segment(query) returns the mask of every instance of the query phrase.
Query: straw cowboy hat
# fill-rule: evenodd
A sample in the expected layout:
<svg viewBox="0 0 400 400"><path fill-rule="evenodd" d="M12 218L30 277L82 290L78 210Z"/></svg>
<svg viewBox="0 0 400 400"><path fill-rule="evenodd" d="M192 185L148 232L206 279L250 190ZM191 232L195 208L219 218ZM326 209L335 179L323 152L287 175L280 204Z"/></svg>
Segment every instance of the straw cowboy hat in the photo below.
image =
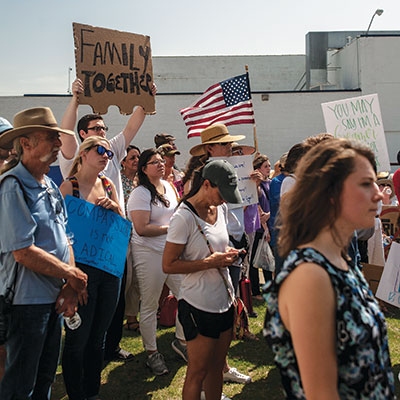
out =
<svg viewBox="0 0 400 400"><path fill-rule="evenodd" d="M32 108L24 110L16 114L13 122L14 128L7 131L0 136L0 147L7 149L12 149L14 139L27 133L30 133L37 130L41 130L52 131L56 133L61 132L70 135L74 135L76 134L72 131L60 128L50 108L46 107L40 107L36 108Z"/></svg>
<svg viewBox="0 0 400 400"><path fill-rule="evenodd" d="M193 156L200 156L205 154L204 145L209 144L233 142L245 139L244 135L231 136L228 131L227 127L223 124L213 124L208 127L201 132L201 144L197 145L190 149L190 154Z"/></svg>

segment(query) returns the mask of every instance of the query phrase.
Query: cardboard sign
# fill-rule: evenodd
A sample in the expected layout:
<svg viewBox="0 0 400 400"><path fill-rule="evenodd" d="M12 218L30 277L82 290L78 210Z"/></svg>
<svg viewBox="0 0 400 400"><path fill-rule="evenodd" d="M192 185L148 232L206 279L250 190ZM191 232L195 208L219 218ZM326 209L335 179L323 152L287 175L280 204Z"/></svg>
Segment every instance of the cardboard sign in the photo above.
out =
<svg viewBox="0 0 400 400"><path fill-rule="evenodd" d="M388 152L379 103L377 94L363 96L325 103L321 104L326 126L326 131L332 134L336 137L341 137L362 142L371 148L375 154L378 171L390 171L390 164Z"/></svg>
<svg viewBox="0 0 400 400"><path fill-rule="evenodd" d="M88 202L73 196L67 195L65 199L68 213L68 223L70 231L74 234L74 240L73 247L75 259L78 262L89 265L107 272L120 278L123 276L131 228L131 223L114 212Z"/></svg>
<svg viewBox="0 0 400 400"><path fill-rule="evenodd" d="M379 285L380 280L383 272L384 267L379 265L367 264L363 264L362 273L363 271L364 276L367 281L372 292L375 294Z"/></svg>
<svg viewBox="0 0 400 400"><path fill-rule="evenodd" d="M383 206L380 216L379 215L382 225L382 229L386 236L390 237L392 242L394 241L400 243L400 211L399 207L391 206ZM387 259L389 251L390 251L391 243L384 246L384 250L385 258Z"/></svg>
<svg viewBox="0 0 400 400"><path fill-rule="evenodd" d="M147 36L73 23L75 50L75 57L77 77L81 79L84 85L84 94L79 96L79 103L91 105L94 113L106 114L109 106L114 105L118 106L121 113L127 115L132 113L134 106L141 105L147 114L155 113L155 99L151 92L153 77L150 37Z"/></svg>
<svg viewBox="0 0 400 400"><path fill-rule="evenodd" d="M393 242L390 249L389 253L378 287L376 294L376 297L396 307L400 307L400 244Z"/></svg>
<svg viewBox="0 0 400 400"><path fill-rule="evenodd" d="M246 206L258 203L258 197L257 186L255 182L249 178L254 169L253 164L254 155L239 155L241 156L221 157L210 157L210 160L219 159L226 160L233 166L238 177L238 187L243 203L239 206Z"/></svg>

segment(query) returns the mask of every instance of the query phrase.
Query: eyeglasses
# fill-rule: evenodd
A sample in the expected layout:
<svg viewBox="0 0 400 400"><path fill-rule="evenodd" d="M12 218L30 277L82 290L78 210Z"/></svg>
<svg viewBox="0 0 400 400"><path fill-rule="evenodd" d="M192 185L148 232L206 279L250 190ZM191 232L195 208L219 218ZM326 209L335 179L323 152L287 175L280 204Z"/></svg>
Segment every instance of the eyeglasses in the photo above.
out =
<svg viewBox="0 0 400 400"><path fill-rule="evenodd" d="M152 165L160 165L160 164L162 165L166 163L167 162L163 159L157 159L159 160L152 161L147 163L147 165L151 164Z"/></svg>
<svg viewBox="0 0 400 400"><path fill-rule="evenodd" d="M91 147L87 150L93 149L91 148L96 147L96 150L98 154L102 156L102 155L106 154L109 160L112 160L114 153L110 150L106 149L104 146L100 145L96 145Z"/></svg>
<svg viewBox="0 0 400 400"><path fill-rule="evenodd" d="M231 145L233 143L231 142L225 142L221 143L215 143L217 144L224 147L228 145Z"/></svg>
<svg viewBox="0 0 400 400"><path fill-rule="evenodd" d="M59 219L59 215L63 212L63 208L60 197L55 189L51 187L47 187L46 190L47 195L48 193L50 203L53 211L54 211L55 215L55 222L57 223L61 222Z"/></svg>
<svg viewBox="0 0 400 400"><path fill-rule="evenodd" d="M87 130L93 130L97 132L101 132L99 131L104 130L106 132L108 131L108 127L106 126L96 126L92 127L88 127Z"/></svg>

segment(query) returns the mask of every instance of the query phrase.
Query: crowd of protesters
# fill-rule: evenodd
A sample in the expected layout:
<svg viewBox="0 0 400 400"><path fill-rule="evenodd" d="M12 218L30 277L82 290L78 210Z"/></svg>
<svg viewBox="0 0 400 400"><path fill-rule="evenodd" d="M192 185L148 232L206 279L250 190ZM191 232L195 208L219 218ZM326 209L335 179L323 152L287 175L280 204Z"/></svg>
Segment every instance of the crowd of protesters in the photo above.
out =
<svg viewBox="0 0 400 400"><path fill-rule="evenodd" d="M124 327L141 335L147 358L145 364L155 376L168 374L169 370L157 346L157 318L163 298L170 294L178 299L175 337L170 346L188 365L182 392L183 399L228 399L222 392L224 382L251 383L250 374L229 365L227 354L232 340L235 311L241 277L250 276L251 297L255 301L263 300L261 287L265 282L264 293L268 309L264 330L282 377L283 388L288 398L310 399L331 398L395 398L384 316L360 272L359 256L349 257L349 245L357 239L357 231L374 227L380 203L397 205L396 191L389 174L377 181L375 158L372 152L361 145L326 134L312 136L295 145L279 158L272 171L270 157L241 142L246 136L231 134L224 124L214 124L201 131L200 143L190 149L191 158L182 172L175 164L180 153L175 144L176 137L168 133L155 134L155 148L140 149L132 143L146 117L143 107L136 107L121 133L106 140L107 127L101 115L90 114L78 119L79 96L84 88L78 78L72 85L72 97L59 126L50 108L40 107L24 110L15 115L13 124L0 117L0 225L11 227L0 232L0 293L10 305L7 317L9 327L7 341L0 348L0 399L49 399L59 356L63 320L78 314L82 321L76 329L66 325L62 358L62 371L67 393L71 400L99 400L101 391L101 370L108 361L130 362L135 356L119 346ZM91 263L74 260L74 237L78 234L69 230L66 195L76 197L132 223L122 277ZM253 169L248 177L255 185L258 198L255 204L245 205L239 193L237 174L228 159L233 156L251 156ZM275 268L264 268L262 277L253 259L265 239L275 258ZM58 159L64 180L59 189L48 175L50 166ZM249 332L248 339L258 339Z"/></svg>

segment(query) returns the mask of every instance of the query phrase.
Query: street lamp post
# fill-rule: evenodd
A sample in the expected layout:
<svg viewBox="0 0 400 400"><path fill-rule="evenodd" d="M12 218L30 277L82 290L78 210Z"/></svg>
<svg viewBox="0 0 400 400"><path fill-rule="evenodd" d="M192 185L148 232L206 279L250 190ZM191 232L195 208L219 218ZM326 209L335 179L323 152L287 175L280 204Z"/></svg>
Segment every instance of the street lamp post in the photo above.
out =
<svg viewBox="0 0 400 400"><path fill-rule="evenodd" d="M381 16L384 10L382 9L377 9L374 13L370 21L369 25L365 34L366 38L368 35L368 33L372 24L373 20L375 16L376 15Z"/></svg>

